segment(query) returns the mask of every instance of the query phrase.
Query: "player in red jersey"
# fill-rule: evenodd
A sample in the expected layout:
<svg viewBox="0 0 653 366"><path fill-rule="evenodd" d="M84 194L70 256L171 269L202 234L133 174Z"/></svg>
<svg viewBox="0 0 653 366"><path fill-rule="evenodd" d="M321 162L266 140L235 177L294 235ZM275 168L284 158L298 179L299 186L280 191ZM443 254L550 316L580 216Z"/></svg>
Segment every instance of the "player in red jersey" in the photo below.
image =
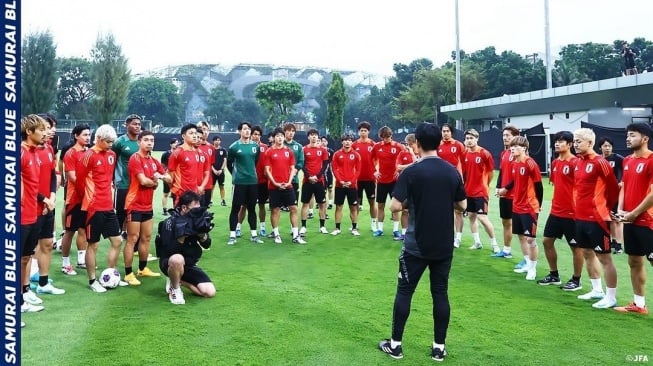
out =
<svg viewBox="0 0 653 366"><path fill-rule="evenodd" d="M543 197L543 190L540 169L536 162L527 154L529 143L526 137L522 136L513 137L510 143L510 149L513 159L511 175L512 179L505 187L499 190L499 196L503 196L512 191L513 195L512 210L512 225L513 233L518 235L522 251L526 260L526 265L515 269L515 273L526 273L526 280L535 280L538 251L537 243L535 239L537 231L537 221Z"/></svg>
<svg viewBox="0 0 653 366"><path fill-rule="evenodd" d="M44 120L39 116L32 114L21 118L21 133L20 180L20 250L21 257L20 268L21 277L20 281L22 288L20 300L21 308L21 313L28 312L37 312L43 310L43 306L28 302L31 300L29 282L29 266L31 257L34 253L37 245L40 231L38 219L38 201L46 204L48 208L54 209L54 204L49 197L39 196L39 182L40 166L38 156L36 152L38 146L43 144L46 134L46 125Z"/></svg>
<svg viewBox="0 0 653 366"><path fill-rule="evenodd" d="M114 172L116 167L116 153L110 149L117 138L116 132L111 125L101 125L95 132L95 145L87 151L77 165L76 190L83 195L81 208L86 214L86 233L88 244L86 255L86 262L90 288L95 292L101 293L107 291L96 279L96 258L100 237L109 238L110 244L108 252L108 268L116 268L122 242L121 230L114 206L112 190ZM126 282L120 280L120 286L127 286Z"/></svg>
<svg viewBox="0 0 653 366"><path fill-rule="evenodd" d="M56 129L56 118L50 114L43 114L39 116L46 122L46 138L43 145L39 146L36 151L39 161L40 166L39 185L39 198L44 198L38 202L37 211L39 215L38 220L40 229L35 257L32 261L32 270L38 272L38 284L36 288L36 293L41 294L52 294L57 295L65 293L65 290L56 287L51 284L49 280L49 270L52 257L53 243L53 238L55 227L55 215L54 208L56 200L56 191L58 187L57 183L56 170L57 163L54 149L52 145L52 140L55 135Z"/></svg>
<svg viewBox="0 0 653 366"><path fill-rule="evenodd" d="M630 269L630 276L634 294L634 301L626 306L615 307L615 311L648 314L645 298L645 294L647 274L644 265L646 258L653 266L653 153L648 146L650 140L653 135L653 130L648 123L634 123L627 126L626 146L634 153L624 159L622 184L620 191L617 219L628 224L624 226L624 243Z"/></svg>
<svg viewBox="0 0 653 366"><path fill-rule="evenodd" d="M151 156L151 152L154 146L154 134L150 131L145 130L140 132L137 137L139 150L130 157L128 164L128 169L130 181L125 201L127 240L123 253L125 268L125 281L130 285L141 285L133 271L133 261L135 244L138 240L139 268L137 274L144 277L159 277L161 274L151 271L147 266L147 261L153 228L153 203L154 192L158 185L159 180L170 182L171 178L165 171L160 162Z"/></svg>
<svg viewBox="0 0 653 366"><path fill-rule="evenodd" d="M417 159L417 154L418 154L416 141L415 134L411 133L411 134L406 135L405 140L406 148L398 155L396 165L397 163L397 171L400 175L404 169L413 164ZM400 221L401 221L401 234L399 238L395 238L395 240L403 241L404 240L408 225L409 213L407 209L402 210Z"/></svg>
<svg viewBox="0 0 653 366"><path fill-rule="evenodd" d="M345 134L341 138L342 148L334 153L332 160L332 168L336 183L334 202L336 206L335 215L335 230L330 233L333 235L339 235L341 231L342 212L345 199L346 197L349 207L352 228L351 232L355 237L360 235L357 225L358 211L358 198L359 200L357 185L362 165L360 155L352 148L353 142L353 135Z"/></svg>
<svg viewBox="0 0 653 366"><path fill-rule="evenodd" d="M372 158L376 165L376 169L374 176L377 182L377 191L376 195L377 211L377 230L373 236L379 236L383 235L383 226L385 214L385 207L387 198L391 195L398 176L396 165L396 161L399 154L403 150L403 146L399 143L392 140L392 131L388 126L384 126L379 130L378 134L381 141L376 143L372 151ZM391 214L393 222L393 236L396 240L400 238L399 223L399 214L395 212Z"/></svg>
<svg viewBox="0 0 653 366"><path fill-rule="evenodd" d="M204 186L203 205L209 207L212 203L211 201L214 184L211 168L213 165L215 158L215 148L208 142L208 138L210 131L210 127L207 121L200 121L197 126L198 128L199 145L197 145L197 149L203 153L204 157L204 168L207 172L206 174L199 176L198 174L198 186Z"/></svg>
<svg viewBox="0 0 653 366"><path fill-rule="evenodd" d="M273 229L274 241L278 244L282 243L278 225L281 207L288 207L290 212L291 227L293 239L293 243L300 244L307 244L299 235L298 223L297 200L292 182L293 177L296 175L297 171L295 167L295 156L292 150L288 147L284 145L285 133L281 128L276 128L273 132L274 140L274 144L267 150L263 156L266 174L268 178L268 187L270 196L271 218L271 222Z"/></svg>
<svg viewBox="0 0 653 366"><path fill-rule="evenodd" d="M519 130L513 126L505 126L502 131L502 138L504 146L504 150L501 154L500 161L499 174L496 185L496 196L499 197L499 209L502 222L504 246L502 250L492 255L493 257L502 258L512 258L511 242L512 240L512 206L513 192L509 191L504 197L498 194L499 189L505 187L512 179L511 173L512 169L513 155L510 151L510 143L513 138L519 135ZM521 267L527 263L524 259L522 263L518 264L518 267Z"/></svg>
<svg viewBox="0 0 653 366"><path fill-rule="evenodd" d="M487 216L488 212L489 188L493 177L494 163L491 153L485 149L478 145L479 133L474 129L465 130L465 144L467 148L463 162L463 172L465 191L467 198L467 210L474 242L470 249L481 249L482 247L478 230L478 220L482 224L490 239L493 252L498 254L499 250L496 240L493 226Z"/></svg>
<svg viewBox="0 0 653 366"><path fill-rule="evenodd" d="M561 285L557 262L557 254L554 244L556 239L560 239L564 236L572 252L573 262L573 274L570 280L560 288L566 291L576 291L582 289L580 280L584 261L582 249L577 244L575 237L575 212L573 195L574 185L574 174L577 158L571 151L573 143L573 134L568 131L562 131L554 134L554 142L555 152L559 155L551 163L550 181L554 187L550 213L545 225L543 236L543 245L549 268L549 274L537 283L541 285Z"/></svg>
<svg viewBox="0 0 653 366"><path fill-rule="evenodd" d="M463 143L453 138L453 128L449 123L444 123L441 128L442 140L437 152L439 157L453 165L459 172L462 176L462 166L466 149ZM459 247L462 239L462 234L464 223L463 212L454 210L455 226L455 232L454 247Z"/></svg>
<svg viewBox="0 0 653 366"><path fill-rule="evenodd" d="M77 253L77 268L86 268L85 258L86 256L87 242L85 229L86 215L81 209L82 192L77 192L76 186L77 176L77 163L84 155L90 142L91 135L90 128L87 124L80 124L73 128L72 133L75 143L72 147L68 149L63 158L63 168L65 176L66 185L64 189L65 203L64 209L65 213L64 230L64 234L62 238L62 273L69 275L77 275L70 262L70 251L73 237L77 231L76 241Z"/></svg>
<svg viewBox="0 0 653 366"><path fill-rule="evenodd" d="M609 223L611 219L610 210L618 200L619 188L613 170L607 161L593 150L593 146L596 139L594 132L586 127L574 131L574 147L579 156L574 174L576 230L575 238L583 252L592 285L592 291L577 297L584 300L602 299L591 306L595 308L610 308L616 305L617 272L612 259L611 252ZM607 292L603 292L598 261L604 269Z"/></svg>
<svg viewBox="0 0 653 366"><path fill-rule="evenodd" d="M357 184L358 194L358 203L362 205L363 193L366 197L370 208L371 229L373 233L377 231L377 208L375 200L376 190L376 181L374 176L375 168L371 155L375 142L368 136L371 129L370 122L364 121L358 124L359 139L353 142L352 148L361 156L361 168Z"/></svg>
<svg viewBox="0 0 653 366"><path fill-rule="evenodd" d="M319 231L323 234L328 234L325 224L326 212L326 182L325 173L329 163L329 158L327 149L320 146L319 132L315 129L311 129L307 132L309 143L303 147L304 158L303 175L303 179L301 193L301 200L302 204L301 211L301 227L299 232L300 236L305 237L309 205L313 197L318 206L319 214Z"/></svg>
<svg viewBox="0 0 653 366"><path fill-rule="evenodd" d="M192 191L199 194L202 197L206 188L197 182L208 182L208 176L209 172L205 168L205 164L201 159L202 153L195 147L198 143L199 137L197 126L193 124L187 124L182 127L181 131L183 142L170 156L168 164L168 169L172 179L171 192L175 199L175 207L177 204L177 199L181 193L188 191Z"/></svg>

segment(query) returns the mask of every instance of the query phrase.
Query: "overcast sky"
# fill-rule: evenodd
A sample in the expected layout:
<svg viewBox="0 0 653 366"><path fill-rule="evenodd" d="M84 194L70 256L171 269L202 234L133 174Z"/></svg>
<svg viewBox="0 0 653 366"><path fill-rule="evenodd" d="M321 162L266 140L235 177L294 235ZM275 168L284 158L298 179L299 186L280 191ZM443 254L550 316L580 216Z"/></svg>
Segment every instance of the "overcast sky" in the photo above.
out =
<svg viewBox="0 0 653 366"><path fill-rule="evenodd" d="M195 0L174 1L158 0L24 0L22 4L22 34L48 30L53 34L59 57L79 56L87 57L99 33L113 33L127 58L133 74L162 66L195 63L224 64L250 63L295 66L312 66L393 75L392 65L399 62L406 64L418 58L429 58L438 66L449 60L451 52L455 49L455 0L423 0L382 1L333 0L320 2L301 0L223 0L219 1ZM554 57L564 44L589 42L610 43L616 39L631 40L639 36L653 41L653 27L650 20L653 9L653 0L549 0L551 49ZM545 48L544 25L544 0L459 0L460 48L469 53L493 45L498 51L511 50L523 55L537 52L543 57Z"/></svg>

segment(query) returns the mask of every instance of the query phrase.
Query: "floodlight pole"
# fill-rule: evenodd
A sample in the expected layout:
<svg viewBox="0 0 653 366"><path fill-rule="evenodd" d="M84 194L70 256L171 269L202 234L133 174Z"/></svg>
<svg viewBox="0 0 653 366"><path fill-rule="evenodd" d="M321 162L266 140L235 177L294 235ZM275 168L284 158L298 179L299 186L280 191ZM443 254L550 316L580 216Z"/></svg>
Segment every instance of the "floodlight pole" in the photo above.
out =
<svg viewBox="0 0 653 366"><path fill-rule="evenodd" d="M455 74L456 82L456 103L457 105L461 103L461 73L460 69L461 65L460 60L460 46L459 23L459 13L458 0L455 0L455 26L456 48L456 76ZM456 128L461 130L461 121L456 119Z"/></svg>
<svg viewBox="0 0 653 366"><path fill-rule="evenodd" d="M545 43L546 71L547 89L552 88L552 70L550 44L550 35L549 12L549 0L544 0L545 22Z"/></svg>

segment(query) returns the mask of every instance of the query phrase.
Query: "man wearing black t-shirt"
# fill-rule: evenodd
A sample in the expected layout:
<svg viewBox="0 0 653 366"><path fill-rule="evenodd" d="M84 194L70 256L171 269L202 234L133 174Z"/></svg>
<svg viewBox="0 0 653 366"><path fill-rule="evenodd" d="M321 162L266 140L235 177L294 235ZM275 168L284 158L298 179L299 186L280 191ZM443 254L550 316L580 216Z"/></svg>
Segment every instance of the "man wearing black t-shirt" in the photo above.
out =
<svg viewBox="0 0 653 366"><path fill-rule="evenodd" d="M600 148L602 156L606 159L612 168L616 178L620 186L622 185L623 165L624 156L613 152L614 144L611 138L603 136L598 141L598 145ZM610 223L611 245L614 254L619 254L623 253L623 222L616 220L612 220ZM611 212L617 212L617 205L611 208Z"/></svg>
<svg viewBox="0 0 653 366"><path fill-rule="evenodd" d="M442 138L438 125L423 123L416 128L415 135L421 159L404 170L399 177L394 189L390 206L391 212L399 212L405 209L409 209L409 222L399 260L399 276L393 312L392 338L380 341L379 348L393 358L398 359L403 357L401 343L405 325L409 315L412 296L424 271L428 266L430 274L430 287L433 300L434 338L431 355L433 360L442 361L446 355L445 342L450 316L450 307L448 297L448 282L454 249L453 245L454 233L453 210L464 211L466 207L466 197L461 176L453 166L437 156L437 150Z"/></svg>
<svg viewBox="0 0 653 366"><path fill-rule="evenodd" d="M163 153L161 159L161 163L166 172L168 171L168 164L170 156L177 147L180 141L176 138L172 138L170 141L170 149ZM168 215L168 207L167 204L169 195L170 197L171 188L169 184L163 181L163 193L162 200L163 214L164 216ZM175 201L174 196L172 201Z"/></svg>
<svg viewBox="0 0 653 366"><path fill-rule="evenodd" d="M218 185L221 202L221 206L226 206L225 197L225 190L224 186L225 178L225 174L224 174L226 166L227 150L221 146L221 137L216 135L213 139L213 145L215 149L214 158L215 156L214 162L212 168L212 173L214 181L214 185Z"/></svg>

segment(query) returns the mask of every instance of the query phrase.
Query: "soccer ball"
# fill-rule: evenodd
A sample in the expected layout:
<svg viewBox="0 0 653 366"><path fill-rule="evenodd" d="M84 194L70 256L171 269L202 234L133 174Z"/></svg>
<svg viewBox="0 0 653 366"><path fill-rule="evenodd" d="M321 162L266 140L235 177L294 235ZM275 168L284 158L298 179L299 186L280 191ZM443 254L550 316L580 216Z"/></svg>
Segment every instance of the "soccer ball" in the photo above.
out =
<svg viewBox="0 0 653 366"><path fill-rule="evenodd" d="M99 282L103 287L111 289L116 288L119 284L121 278L120 274L118 270L114 268L106 268L101 274L99 278Z"/></svg>

